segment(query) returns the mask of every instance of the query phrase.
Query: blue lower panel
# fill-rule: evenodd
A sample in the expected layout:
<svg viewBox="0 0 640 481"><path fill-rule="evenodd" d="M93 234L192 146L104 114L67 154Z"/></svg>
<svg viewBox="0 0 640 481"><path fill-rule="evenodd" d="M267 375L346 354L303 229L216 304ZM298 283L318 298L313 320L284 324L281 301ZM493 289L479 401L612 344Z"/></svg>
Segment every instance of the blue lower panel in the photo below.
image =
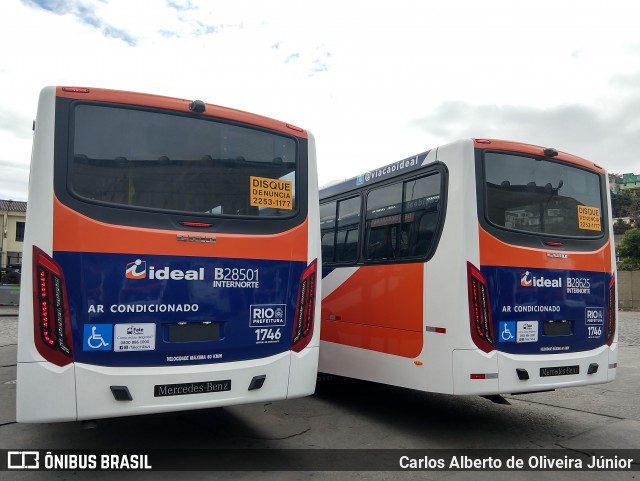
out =
<svg viewBox="0 0 640 481"><path fill-rule="evenodd" d="M156 366L210 363L259 358L290 350L299 279L305 267L305 262L165 256L55 252L54 257L64 272L71 316L74 356L76 361L107 366Z"/></svg>
<svg viewBox="0 0 640 481"><path fill-rule="evenodd" d="M491 304L495 345L496 349L503 352L518 354L543 354L584 351L593 349L606 344L607 294L611 274L599 272L485 266L480 269L487 282Z"/></svg>

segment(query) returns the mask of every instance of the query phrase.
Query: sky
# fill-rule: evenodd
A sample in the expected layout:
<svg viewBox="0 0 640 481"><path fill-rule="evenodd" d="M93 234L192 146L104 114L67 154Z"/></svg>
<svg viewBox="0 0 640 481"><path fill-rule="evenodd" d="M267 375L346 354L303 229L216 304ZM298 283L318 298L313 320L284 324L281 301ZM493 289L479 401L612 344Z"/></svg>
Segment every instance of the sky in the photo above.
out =
<svg viewBox="0 0 640 481"><path fill-rule="evenodd" d="M614 173L640 173L640 1L540 0L525 2L494 0L297 1L285 0L1 0L0 11L0 199L27 200L33 122L40 89L50 84L110 88L192 99L257 113L303 127L316 137L320 186L353 176L461 138L497 138L551 147L589 159Z"/></svg>

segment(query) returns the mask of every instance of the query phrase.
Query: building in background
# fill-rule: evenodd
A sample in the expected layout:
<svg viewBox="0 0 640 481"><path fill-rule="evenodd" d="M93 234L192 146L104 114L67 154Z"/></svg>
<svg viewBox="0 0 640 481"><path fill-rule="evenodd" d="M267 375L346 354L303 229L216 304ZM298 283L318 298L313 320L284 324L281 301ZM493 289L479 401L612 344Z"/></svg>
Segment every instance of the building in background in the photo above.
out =
<svg viewBox="0 0 640 481"><path fill-rule="evenodd" d="M22 262L22 254L25 226L27 203L22 201L0 200L0 268L7 268L20 269Z"/></svg>
<svg viewBox="0 0 640 481"><path fill-rule="evenodd" d="M622 176L619 174L613 173L609 173L608 175L609 183L609 187L610 191L614 194L618 194L620 189L619 190L619 186L622 182Z"/></svg>
<svg viewBox="0 0 640 481"><path fill-rule="evenodd" d="M631 190L640 189L640 174L627 173L621 176L621 181L617 184L620 191L627 190Z"/></svg>

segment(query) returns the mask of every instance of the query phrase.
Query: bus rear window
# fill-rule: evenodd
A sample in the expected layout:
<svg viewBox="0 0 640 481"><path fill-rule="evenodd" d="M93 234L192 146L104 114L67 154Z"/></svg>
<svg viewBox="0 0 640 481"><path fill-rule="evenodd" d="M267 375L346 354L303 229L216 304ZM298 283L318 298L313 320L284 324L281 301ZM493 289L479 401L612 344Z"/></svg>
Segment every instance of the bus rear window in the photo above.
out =
<svg viewBox="0 0 640 481"><path fill-rule="evenodd" d="M234 125L210 119L125 108L80 104L74 108L73 118L69 189L77 196L89 201L135 207L204 214L231 216L287 217L296 211L296 191L297 155L296 140L287 136L243 126Z"/></svg>
<svg viewBox="0 0 640 481"><path fill-rule="evenodd" d="M605 221L599 175L574 166L544 159L508 153L486 152L484 158L486 213L488 221L495 226L511 230L556 236L581 237L599 237L603 234Z"/></svg>

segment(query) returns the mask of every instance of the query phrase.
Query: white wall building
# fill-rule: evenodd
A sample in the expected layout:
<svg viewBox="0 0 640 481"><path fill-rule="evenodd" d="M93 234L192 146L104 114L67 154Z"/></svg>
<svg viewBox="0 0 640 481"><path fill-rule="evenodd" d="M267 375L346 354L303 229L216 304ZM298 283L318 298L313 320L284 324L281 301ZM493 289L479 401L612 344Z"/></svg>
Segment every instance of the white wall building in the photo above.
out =
<svg viewBox="0 0 640 481"><path fill-rule="evenodd" d="M22 262L22 255L26 215L27 203L22 201L0 200L0 268L12 266L17 268Z"/></svg>

